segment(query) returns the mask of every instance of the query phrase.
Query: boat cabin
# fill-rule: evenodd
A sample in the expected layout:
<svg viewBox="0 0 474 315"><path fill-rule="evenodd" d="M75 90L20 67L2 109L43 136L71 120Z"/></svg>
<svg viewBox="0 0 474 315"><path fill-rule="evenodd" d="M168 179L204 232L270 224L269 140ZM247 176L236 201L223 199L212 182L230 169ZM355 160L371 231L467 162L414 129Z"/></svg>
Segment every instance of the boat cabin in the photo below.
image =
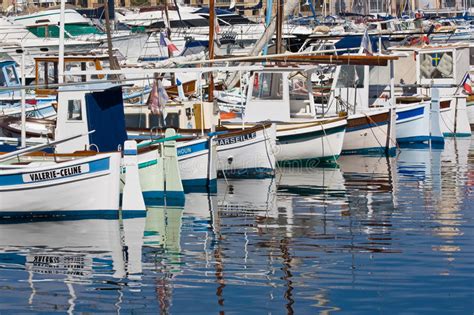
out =
<svg viewBox="0 0 474 315"><path fill-rule="evenodd" d="M245 121L255 122L267 120L284 122L296 118L315 118L316 114L314 106L314 102L311 90L311 73L302 68L288 68L284 69L276 69L257 71L252 74L250 84L247 93L247 98L244 116Z"/></svg>
<svg viewBox="0 0 474 315"><path fill-rule="evenodd" d="M58 99L58 103L66 105L64 106L58 106L57 118L55 132L55 139L62 139L80 134L85 134L91 131L96 132L56 145L56 152L61 153L92 149L101 152L116 151L119 146L123 146L124 142L127 138L125 126L125 118L121 86L108 83L100 83L81 86L64 86L59 88Z"/></svg>
<svg viewBox="0 0 474 315"><path fill-rule="evenodd" d="M58 68L59 58L57 54L53 54L51 55L44 55L35 58L35 83L40 86L36 88L36 95L52 95L57 94L57 87L49 87L49 85L56 84L58 83ZM72 71L101 70L103 69L103 65L109 63L108 55L102 54L98 55L92 54L65 54L64 59L64 71ZM66 75L64 79L64 83L74 83L85 82L91 80L103 79L105 75Z"/></svg>
<svg viewBox="0 0 474 315"><path fill-rule="evenodd" d="M350 65L342 65L337 67L331 89L331 94L326 108L322 108L323 114L328 110L334 112L345 111L354 115L359 110L363 110L371 108L390 106L391 93L390 86L390 63L386 66Z"/></svg>
<svg viewBox="0 0 474 315"><path fill-rule="evenodd" d="M13 87L21 85L18 73L17 72L16 65L15 61L6 59L0 59L0 87ZM15 98L20 96L20 92L13 90L2 90L0 93L0 98L3 99Z"/></svg>
<svg viewBox="0 0 474 315"><path fill-rule="evenodd" d="M429 85L433 84L440 85L445 85L448 87L440 89L440 96L444 96L453 95L456 91L461 83L469 68L470 60L470 49L468 44L454 44L450 45L437 45L418 47L392 47L391 50L397 53L407 54L408 58L399 58L395 63L395 83L415 84ZM422 95L422 88L418 88L415 92Z"/></svg>

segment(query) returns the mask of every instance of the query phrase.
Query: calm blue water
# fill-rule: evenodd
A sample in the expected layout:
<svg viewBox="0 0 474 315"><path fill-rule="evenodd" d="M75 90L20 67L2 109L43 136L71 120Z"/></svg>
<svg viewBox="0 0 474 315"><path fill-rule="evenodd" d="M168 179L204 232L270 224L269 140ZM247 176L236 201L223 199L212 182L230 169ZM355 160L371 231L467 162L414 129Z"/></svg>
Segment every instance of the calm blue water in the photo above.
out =
<svg viewBox="0 0 474 315"><path fill-rule="evenodd" d="M111 313L232 314L238 313L275 314L357 313L362 314L474 314L474 140L464 139L448 141L444 150L402 149L395 158L359 157L341 157L338 169L283 170L274 180L220 181L218 195L188 194L185 208L150 208L145 216L120 220L95 219L48 222L1 222L0 227L0 313L72 313L95 312Z"/></svg>

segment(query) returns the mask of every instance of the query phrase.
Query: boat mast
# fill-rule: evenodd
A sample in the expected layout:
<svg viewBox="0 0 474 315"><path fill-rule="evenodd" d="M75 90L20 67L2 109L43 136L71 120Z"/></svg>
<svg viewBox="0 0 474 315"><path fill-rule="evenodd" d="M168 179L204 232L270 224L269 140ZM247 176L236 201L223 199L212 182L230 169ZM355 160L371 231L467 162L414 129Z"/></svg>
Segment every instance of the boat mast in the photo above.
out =
<svg viewBox="0 0 474 315"><path fill-rule="evenodd" d="M104 11L106 22L107 47L109 62L109 66L111 70L120 70L120 66L117 61L113 54L113 49L111 33L110 22L109 9L108 0L104 1Z"/></svg>
<svg viewBox="0 0 474 315"><path fill-rule="evenodd" d="M65 4L66 0L61 0L60 7L60 23L59 42L59 46L58 67L58 83L60 84L64 83L64 47L65 17Z"/></svg>
<svg viewBox="0 0 474 315"><path fill-rule="evenodd" d="M209 5L209 44L208 48L209 52L209 59L212 60L214 59L214 52L215 18L215 0L210 0ZM214 83L213 75L211 71L209 74L208 86L209 84L208 95L208 101L211 102L213 101Z"/></svg>
<svg viewBox="0 0 474 315"><path fill-rule="evenodd" d="M282 0L277 0L277 18L276 39L276 48L275 53L278 54L282 53L282 49L283 39L282 40L283 34L283 13L284 1Z"/></svg>

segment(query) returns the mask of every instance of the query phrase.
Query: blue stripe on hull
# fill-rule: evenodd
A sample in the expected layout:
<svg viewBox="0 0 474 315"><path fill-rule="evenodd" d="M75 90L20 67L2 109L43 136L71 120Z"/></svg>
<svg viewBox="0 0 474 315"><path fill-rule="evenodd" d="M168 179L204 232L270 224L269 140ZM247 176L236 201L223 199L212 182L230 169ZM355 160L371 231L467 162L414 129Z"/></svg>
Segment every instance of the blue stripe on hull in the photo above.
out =
<svg viewBox="0 0 474 315"><path fill-rule="evenodd" d="M411 118L418 116L423 116L424 112L424 106L422 107L420 107L404 111L397 112L397 124L398 122L398 121Z"/></svg>
<svg viewBox="0 0 474 315"><path fill-rule="evenodd" d="M430 136L412 136L414 137L410 137L398 138L396 139L398 143L406 143L423 142L427 142L430 140Z"/></svg>
<svg viewBox="0 0 474 315"><path fill-rule="evenodd" d="M194 179L190 180L182 180L183 186L185 193L201 192L204 193L212 193L217 192L217 179L214 179L209 181L206 179Z"/></svg>
<svg viewBox="0 0 474 315"><path fill-rule="evenodd" d="M222 171L218 171L218 177L237 178L269 178L274 177L274 170L270 168L249 168L245 169L230 170Z"/></svg>
<svg viewBox="0 0 474 315"><path fill-rule="evenodd" d="M434 143L432 142L439 143L444 143L445 139L444 141L444 137L441 137L431 136L430 139L431 142Z"/></svg>
<svg viewBox="0 0 474 315"><path fill-rule="evenodd" d="M384 147L374 147L370 148L366 148L353 150L343 150L341 154L342 155L383 155L394 156L396 153L396 147L391 147L393 148L388 149Z"/></svg>

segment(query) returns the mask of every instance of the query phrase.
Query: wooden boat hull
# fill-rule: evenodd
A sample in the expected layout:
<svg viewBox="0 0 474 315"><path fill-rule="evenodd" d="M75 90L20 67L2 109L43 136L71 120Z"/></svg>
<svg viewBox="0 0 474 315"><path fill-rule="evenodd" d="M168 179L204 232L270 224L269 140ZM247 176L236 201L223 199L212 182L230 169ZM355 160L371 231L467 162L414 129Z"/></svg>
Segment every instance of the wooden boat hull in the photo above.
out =
<svg viewBox="0 0 474 315"><path fill-rule="evenodd" d="M120 186L120 169L121 157L119 152L84 157L60 163L49 162L23 167L14 168L0 171L0 216L21 215L39 215L59 212L119 210Z"/></svg>

